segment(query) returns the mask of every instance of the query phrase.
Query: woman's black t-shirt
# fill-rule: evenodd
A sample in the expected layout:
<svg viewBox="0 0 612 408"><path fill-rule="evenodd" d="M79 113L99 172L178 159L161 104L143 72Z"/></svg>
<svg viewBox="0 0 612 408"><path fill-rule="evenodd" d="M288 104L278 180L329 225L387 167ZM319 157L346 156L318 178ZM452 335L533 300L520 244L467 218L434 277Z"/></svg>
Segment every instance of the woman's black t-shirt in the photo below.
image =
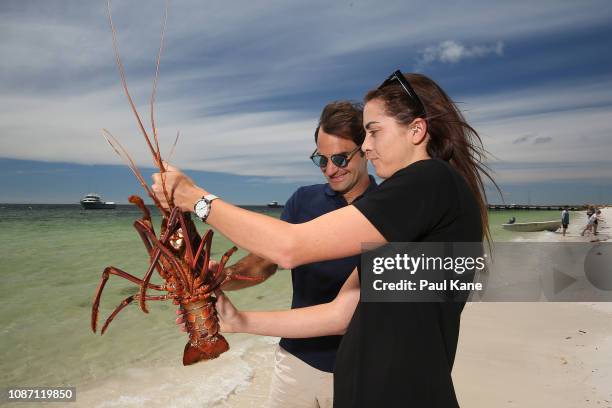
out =
<svg viewBox="0 0 612 408"><path fill-rule="evenodd" d="M338 352L334 375L334 407L413 407L417 408L458 407L451 375L458 340L460 316L464 303L457 302L435 303L385 303L359 302ZM388 242L482 242L482 227L478 205L474 195L461 175L446 162L434 159L416 162L397 172L381 184L378 189L353 204L376 228Z"/></svg>

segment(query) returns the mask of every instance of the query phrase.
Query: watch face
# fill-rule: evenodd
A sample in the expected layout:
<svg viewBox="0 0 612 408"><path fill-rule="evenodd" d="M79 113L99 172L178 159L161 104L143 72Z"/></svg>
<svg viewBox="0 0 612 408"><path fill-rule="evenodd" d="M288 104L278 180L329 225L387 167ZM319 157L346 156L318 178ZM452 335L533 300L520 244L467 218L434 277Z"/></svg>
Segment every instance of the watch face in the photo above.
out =
<svg viewBox="0 0 612 408"><path fill-rule="evenodd" d="M195 208L195 212L198 217L203 218L207 216L209 209L209 205L203 198L196 203Z"/></svg>

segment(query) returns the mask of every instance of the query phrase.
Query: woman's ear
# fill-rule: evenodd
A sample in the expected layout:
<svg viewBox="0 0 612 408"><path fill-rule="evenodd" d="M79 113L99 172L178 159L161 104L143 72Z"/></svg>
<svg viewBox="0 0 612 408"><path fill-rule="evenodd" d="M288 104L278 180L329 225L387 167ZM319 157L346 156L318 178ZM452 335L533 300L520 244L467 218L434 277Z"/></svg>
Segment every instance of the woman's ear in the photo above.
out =
<svg viewBox="0 0 612 408"><path fill-rule="evenodd" d="M416 118L411 124L409 128L409 134L414 145L418 145L422 143L426 140L427 132L427 122L422 118Z"/></svg>

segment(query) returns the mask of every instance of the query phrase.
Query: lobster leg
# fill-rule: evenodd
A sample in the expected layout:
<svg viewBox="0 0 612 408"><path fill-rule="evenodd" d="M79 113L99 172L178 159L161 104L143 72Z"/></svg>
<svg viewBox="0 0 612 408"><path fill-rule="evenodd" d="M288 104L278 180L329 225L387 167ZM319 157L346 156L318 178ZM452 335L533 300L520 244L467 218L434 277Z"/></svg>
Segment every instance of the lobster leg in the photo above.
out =
<svg viewBox="0 0 612 408"><path fill-rule="evenodd" d="M104 334L108 326L119 312L122 310L134 300L139 298L139 295L135 294L137 295L132 295L124 299L115 309L107 319L104 324L101 330L101 335ZM168 295L163 295L159 296L147 296L145 300L166 300L171 297Z"/></svg>
<svg viewBox="0 0 612 408"><path fill-rule="evenodd" d="M133 225L139 234L148 252L151 259L151 264L156 266L154 267L158 272L162 278L166 279L168 273L164 270L163 266L158 263L160 252L158 249L154 249L151 241L151 237L155 237L155 234L153 230L148 228L147 225L140 220L136 220Z"/></svg>
<svg viewBox="0 0 612 408"><path fill-rule="evenodd" d="M188 281L184 272L181 266L173 256L172 252L166 247L160 241L155 238L153 241L154 246L162 253L159 255L164 255L167 259L167 261L171 263L174 270L178 272L179 280L184 288L188 288ZM141 296L143 296L144 290L146 288L145 284L149 282L154 267L153 263L149 268L147 275L143 279L143 284L141 284ZM142 304L142 298L141 301Z"/></svg>
<svg viewBox="0 0 612 408"><path fill-rule="evenodd" d="M135 195L131 195L130 197L129 195L128 201L136 206L143 212L143 216L141 220L145 222L146 224L151 226L150 228L152 229L152 224L151 217L149 209L145 206L144 202L141 197Z"/></svg>
<svg viewBox="0 0 612 408"><path fill-rule="evenodd" d="M195 269L199 260L202 249L206 246L204 250L204 259L200 270L194 282L194 289L199 288L202 284L208 273L208 268L210 257L212 238L213 234L213 230L209 229L201 240L200 245L196 254L192 268Z"/></svg>
<svg viewBox="0 0 612 408"><path fill-rule="evenodd" d="M194 261L194 256L190 238L189 233L186 222L185 217L183 213L179 213L178 217L181 228L183 232L183 235L185 239L185 250L186 250L185 254L186 260L188 264L192 264Z"/></svg>
<svg viewBox="0 0 612 408"><path fill-rule="evenodd" d="M133 227L137 230L150 256L153 249L153 247L148 237L155 234L153 230L148 227L142 220L137 220L133 223Z"/></svg>
<svg viewBox="0 0 612 408"><path fill-rule="evenodd" d="M211 285L210 286L210 292L215 291L224 281L230 277L230 275L224 274L223 271L225 265L231 256L238 249L234 246L225 252L220 261L217 269L214 273Z"/></svg>
<svg viewBox="0 0 612 408"><path fill-rule="evenodd" d="M150 257L151 258L155 257L157 253L154 253L153 245L151 243L151 236L156 237L153 227L150 212L142 200L139 196L131 195L128 200L139 208L143 213L143 217L140 219L135 221L133 225L141 238ZM166 278L167 274L164 270L164 268L155 261L156 269L162 278ZM157 255L157 259L159 259L159 255Z"/></svg>
<svg viewBox="0 0 612 408"><path fill-rule="evenodd" d="M99 306L101 295L106 283L111 275L114 275L128 280L139 285L144 283L142 280L120 269L113 267L106 267L104 270L93 300L92 308L91 327L93 332L96 332L97 321ZM163 286L147 283L148 287L155 290L161 291L165 290Z"/></svg>
<svg viewBox="0 0 612 408"><path fill-rule="evenodd" d="M139 304L143 313L148 313L145 303L146 289L156 265L162 252L163 252L167 255L170 262L175 264L174 267L178 266L172 255L164 245L167 240L169 239L176 224L179 211L179 208L174 208L170 216L166 229L160 242L153 233L147 236L155 248L154 252L151 256L152 259L151 264L147 272L143 278L143 283L141 284L139 296Z"/></svg>
<svg viewBox="0 0 612 408"><path fill-rule="evenodd" d="M209 229L203 237L200 242L200 244L197 251L192 264L191 267L194 268L196 267L202 251L205 245L207 245L207 249L206 250L208 254L208 258L210 254L210 250L211 242L213 234L213 230ZM207 265L207 262L203 263Z"/></svg>

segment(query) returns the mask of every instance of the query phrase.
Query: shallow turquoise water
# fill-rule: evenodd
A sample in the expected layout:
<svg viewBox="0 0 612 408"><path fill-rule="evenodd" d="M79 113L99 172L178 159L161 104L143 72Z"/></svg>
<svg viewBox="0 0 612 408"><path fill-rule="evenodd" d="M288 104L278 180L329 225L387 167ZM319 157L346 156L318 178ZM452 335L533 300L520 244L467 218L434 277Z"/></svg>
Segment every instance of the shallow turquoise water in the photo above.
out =
<svg viewBox="0 0 612 408"><path fill-rule="evenodd" d="M136 305L130 305L116 317L103 337L94 335L90 329L91 302L102 272L106 266L113 265L137 276L143 276L147 266L148 255L132 223L141 216L138 210L128 206L112 211L85 211L76 206L4 206L0 210L0 292L3 301L0 316L2 343L0 350L0 382L3 386L52 384L65 385L85 383L105 376L122 366L145 359L153 364L172 358L180 360L186 339L174 326L174 306L169 302L149 302L151 313L144 315ZM237 293L232 297L239 306L247 308L269 307L284 308L290 304L290 280L287 273L278 273L276 277L260 286ZM101 298L100 320L106 317L120 301L134 292L136 285L112 275ZM217 258L232 245L223 237L216 233L213 243L213 257ZM258 211L278 216L280 212L260 209ZM232 258L236 260L245 254L239 250ZM159 218L155 218L154 224L159 226Z"/></svg>
<svg viewBox="0 0 612 408"><path fill-rule="evenodd" d="M121 206L115 211L84 211L79 206L11 205L0 205L0 294L2 301L0 320L2 343L0 350L0 386L73 385L92 384L114 375L127 367L142 365L153 368L167 365L169 361L178 366L187 337L178 331L174 323L174 306L168 302L150 302L150 314L145 314L134 304L117 316L104 336L94 335L90 329L91 301L103 269L110 264L141 277L146 270L148 257L141 241L131 223L141 215L133 206ZM238 307L248 309L276 309L289 307L291 292L290 277L288 271L279 271L276 276L261 285L230 294ZM489 216L493 240L513 240L513 233L503 230L500 225L513 215L520 222L558 219L559 211L492 211ZM124 298L133 293L136 286L120 278L111 277L103 295L100 313L101 320ZM232 244L218 233L213 242L213 256L218 258ZM258 207L253 210L277 217L281 211ZM246 336L229 336L233 348L245 341ZM233 256L234 261L245 255L242 250ZM572 222L582 222L573 215ZM158 216L154 225L160 225Z"/></svg>

